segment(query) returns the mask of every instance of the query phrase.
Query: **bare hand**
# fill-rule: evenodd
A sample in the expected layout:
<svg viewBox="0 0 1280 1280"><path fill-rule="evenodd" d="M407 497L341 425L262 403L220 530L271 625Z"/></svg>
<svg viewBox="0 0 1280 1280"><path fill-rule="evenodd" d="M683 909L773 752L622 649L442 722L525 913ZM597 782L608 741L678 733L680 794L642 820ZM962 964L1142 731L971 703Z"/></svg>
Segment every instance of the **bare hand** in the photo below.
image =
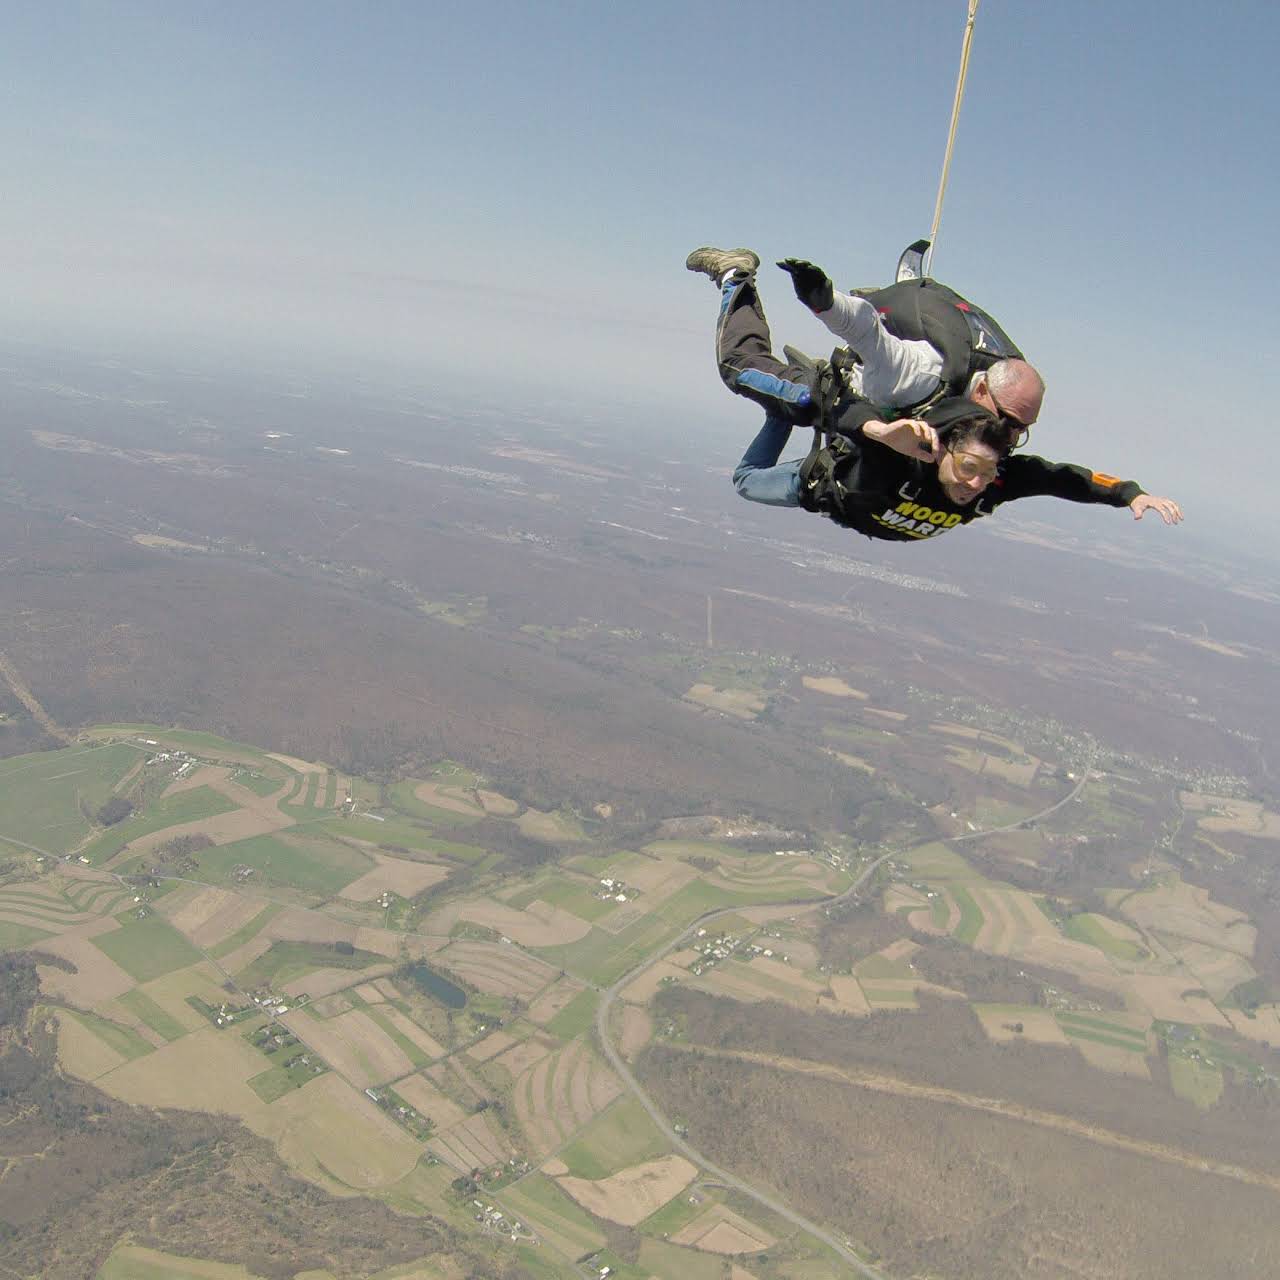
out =
<svg viewBox="0 0 1280 1280"><path fill-rule="evenodd" d="M937 460L941 457L942 449L937 433L932 426L920 419L899 419L887 424L879 421L863 424L863 435L884 444L891 449L909 457Z"/></svg>
<svg viewBox="0 0 1280 1280"><path fill-rule="evenodd" d="M1135 519L1141 519L1148 509L1155 510L1167 525L1181 523L1183 516L1180 506L1171 499L1141 493L1129 505Z"/></svg>

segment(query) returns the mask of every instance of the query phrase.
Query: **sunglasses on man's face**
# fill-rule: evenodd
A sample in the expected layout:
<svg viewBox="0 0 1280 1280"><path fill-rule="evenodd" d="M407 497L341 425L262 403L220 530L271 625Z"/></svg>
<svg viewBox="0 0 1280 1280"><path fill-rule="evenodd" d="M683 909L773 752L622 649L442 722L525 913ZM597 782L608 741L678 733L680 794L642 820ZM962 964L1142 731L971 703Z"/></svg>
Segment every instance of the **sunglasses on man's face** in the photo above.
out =
<svg viewBox="0 0 1280 1280"><path fill-rule="evenodd" d="M1031 427L1014 416L1001 406L988 381L985 385L987 394L1001 423L1016 433L1014 441L1010 447L1015 448L1024 443L1028 438Z"/></svg>

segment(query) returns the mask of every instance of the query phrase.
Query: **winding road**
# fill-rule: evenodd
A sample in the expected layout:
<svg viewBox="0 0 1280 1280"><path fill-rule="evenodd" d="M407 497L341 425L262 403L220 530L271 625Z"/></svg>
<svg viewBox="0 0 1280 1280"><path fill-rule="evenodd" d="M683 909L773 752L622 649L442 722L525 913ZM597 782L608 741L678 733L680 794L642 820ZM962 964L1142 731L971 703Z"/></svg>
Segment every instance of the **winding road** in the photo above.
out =
<svg viewBox="0 0 1280 1280"><path fill-rule="evenodd" d="M595 1026L598 1040L611 1066L673 1148L726 1185L736 1189L819 1240L850 1265L854 1272L871 1280L887 1280L886 1275L859 1257L843 1240L774 1197L710 1161L676 1133L672 1125L635 1078L608 1034L609 1015L618 992L687 941L695 930L718 918L736 913L740 907L727 907L704 914L657 952L648 957L604 991L596 1011ZM772 905L806 907L835 905L857 894L884 863L938 839L934 837L904 850L888 851L867 865L849 888L834 896ZM952 842L966 841L1012 829L1043 819L1082 794L1091 772L1087 765L1073 790L1043 810L1015 823L946 839Z"/></svg>

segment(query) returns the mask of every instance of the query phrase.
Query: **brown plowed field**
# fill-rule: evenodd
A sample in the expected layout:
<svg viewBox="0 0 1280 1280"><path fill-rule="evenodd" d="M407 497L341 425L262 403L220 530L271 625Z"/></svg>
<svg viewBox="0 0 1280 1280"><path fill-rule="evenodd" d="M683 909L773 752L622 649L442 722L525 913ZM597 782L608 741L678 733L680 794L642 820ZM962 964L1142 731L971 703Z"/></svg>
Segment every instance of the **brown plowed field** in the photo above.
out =
<svg viewBox="0 0 1280 1280"><path fill-rule="evenodd" d="M437 955L437 960L465 980L486 993L530 999L557 976L557 971L549 965L501 943L470 941L455 941Z"/></svg>
<svg viewBox="0 0 1280 1280"><path fill-rule="evenodd" d="M569 1195L597 1216L633 1227L681 1192L697 1175L697 1168L682 1156L673 1154L631 1167L602 1180L593 1180L564 1176L555 1180Z"/></svg>
<svg viewBox="0 0 1280 1280"><path fill-rule="evenodd" d="M454 902L430 917L425 926L433 932L448 933L459 922L464 920L488 928L525 946L538 947L561 945L579 940L590 932L590 924L569 912L541 901L532 902L527 909L516 909L489 898Z"/></svg>
<svg viewBox="0 0 1280 1280"><path fill-rule="evenodd" d="M341 897L358 902L372 901L388 890L406 898L412 898L426 889L448 878L449 868L440 865L424 862L413 862L369 851L377 865L341 890Z"/></svg>
<svg viewBox="0 0 1280 1280"><path fill-rule="evenodd" d="M555 1042L544 1040L540 1035L533 1035L520 1042L503 1054L493 1060L495 1064L504 1068L514 1080L545 1057L557 1047Z"/></svg>
<svg viewBox="0 0 1280 1280"><path fill-rule="evenodd" d="M505 1163L511 1154L510 1149L489 1123L486 1114L480 1113L468 1117L444 1133L439 1134L428 1143L428 1148L461 1172Z"/></svg>
<svg viewBox="0 0 1280 1280"><path fill-rule="evenodd" d="M669 978L678 981L691 977L688 971L666 959L651 965L620 992L622 1000L637 1005L646 1005L660 988L664 979Z"/></svg>
<svg viewBox="0 0 1280 1280"><path fill-rule="evenodd" d="M620 1052L625 1059L632 1060L648 1042L653 1032L653 1021L645 1010L632 1006L625 1006L623 1010L620 1043Z"/></svg>
<svg viewBox="0 0 1280 1280"><path fill-rule="evenodd" d="M468 1056L475 1062L483 1063L509 1049L516 1042L509 1034L496 1030L466 1050Z"/></svg>
<svg viewBox="0 0 1280 1280"><path fill-rule="evenodd" d="M358 971L335 967L325 967L317 969L285 984L283 990L291 996L307 995L314 999L327 996L350 987L357 978L367 978L389 972L390 966L376 966Z"/></svg>
<svg viewBox="0 0 1280 1280"><path fill-rule="evenodd" d="M737 1254L760 1251L771 1246L776 1241L760 1227L750 1222L723 1205L715 1205L700 1215L671 1237L673 1243L699 1248L705 1251L727 1254Z"/></svg>
<svg viewBox="0 0 1280 1280"><path fill-rule="evenodd" d="M298 908L285 908L267 924L266 932L271 938L283 941L298 941L324 943L349 942L354 944L357 927L333 919L319 912Z"/></svg>
<svg viewBox="0 0 1280 1280"><path fill-rule="evenodd" d="M91 1008L102 1002L122 995L135 985L134 979L90 941L93 936L113 931L119 927L111 918L100 918L71 932L39 941L39 950L62 957L77 966L77 973L68 973L52 967L39 967L43 990L78 1007Z"/></svg>
<svg viewBox="0 0 1280 1280"><path fill-rule="evenodd" d="M396 1081L392 1086L398 1094L436 1125L439 1130L446 1131L463 1120L469 1114L422 1074L415 1074Z"/></svg>
<svg viewBox="0 0 1280 1280"><path fill-rule="evenodd" d="M393 1027L430 1057L434 1058L443 1057L446 1051L430 1034L399 1010L391 1007L379 1010L380 1015L391 1023Z"/></svg>
<svg viewBox="0 0 1280 1280"><path fill-rule="evenodd" d="M572 1001L586 987L581 982L567 976L558 981L530 1004L528 1017L533 1021L544 1026Z"/></svg>
<svg viewBox="0 0 1280 1280"><path fill-rule="evenodd" d="M214 946L234 933L262 910L262 902L227 890L210 887L198 890L169 913L170 922L202 949Z"/></svg>
<svg viewBox="0 0 1280 1280"><path fill-rule="evenodd" d="M292 1012L281 1019L309 1046L315 1049L323 1060L361 1089L390 1081L411 1072L414 1066L397 1044L364 1011L356 1009L329 1019L315 1019L301 1011Z"/></svg>

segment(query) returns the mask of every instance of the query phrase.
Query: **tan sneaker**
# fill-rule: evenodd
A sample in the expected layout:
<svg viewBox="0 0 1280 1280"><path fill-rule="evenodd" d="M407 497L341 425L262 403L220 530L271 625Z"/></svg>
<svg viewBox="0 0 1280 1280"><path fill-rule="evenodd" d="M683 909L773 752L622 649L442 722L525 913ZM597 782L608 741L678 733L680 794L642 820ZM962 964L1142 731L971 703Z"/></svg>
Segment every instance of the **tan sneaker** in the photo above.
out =
<svg viewBox="0 0 1280 1280"><path fill-rule="evenodd" d="M717 285L730 272L754 273L761 263L757 254L746 248L726 250L705 246L694 250L686 258L686 267L689 271L705 274Z"/></svg>

